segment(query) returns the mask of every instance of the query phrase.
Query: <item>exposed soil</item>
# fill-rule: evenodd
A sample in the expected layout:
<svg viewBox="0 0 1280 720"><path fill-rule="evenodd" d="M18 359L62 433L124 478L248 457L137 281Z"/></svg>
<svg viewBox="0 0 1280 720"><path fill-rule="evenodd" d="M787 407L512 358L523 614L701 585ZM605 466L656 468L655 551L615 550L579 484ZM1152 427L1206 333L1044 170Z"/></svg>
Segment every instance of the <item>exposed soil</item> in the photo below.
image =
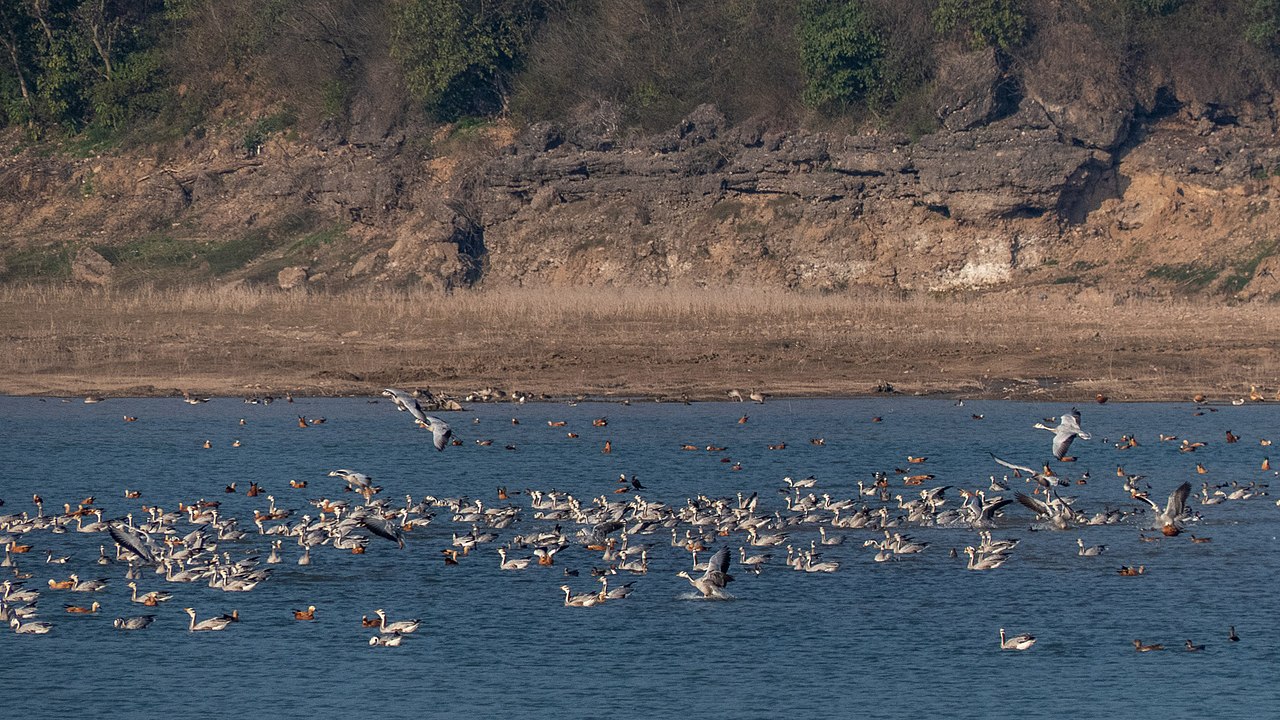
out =
<svg viewBox="0 0 1280 720"><path fill-rule="evenodd" d="M19 395L170 395L185 390L200 394L239 396L286 392L315 395L373 394L388 386L422 388L459 397L486 387L557 397L574 396L724 399L729 389L759 390L774 396L852 396L883 392L1086 402L1101 394L1113 401L1189 399L1198 392L1219 403L1248 396L1252 385L1269 400L1280 400L1279 308L1273 304L1238 306L1072 299L1030 293L967 298L890 300L791 294L528 291L512 293L461 293L453 296L405 295L383 298L275 293L257 294L239 290L141 298L86 292L10 291L0 299L0 392Z"/></svg>

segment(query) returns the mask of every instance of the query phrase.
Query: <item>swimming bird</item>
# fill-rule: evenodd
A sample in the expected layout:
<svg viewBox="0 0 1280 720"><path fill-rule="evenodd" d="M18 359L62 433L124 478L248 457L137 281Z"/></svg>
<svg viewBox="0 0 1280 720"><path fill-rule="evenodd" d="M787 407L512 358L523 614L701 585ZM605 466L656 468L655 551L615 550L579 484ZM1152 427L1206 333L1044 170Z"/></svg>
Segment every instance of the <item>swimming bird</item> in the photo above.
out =
<svg viewBox="0 0 1280 720"><path fill-rule="evenodd" d="M1085 546L1082 539L1078 537L1077 542L1079 548L1078 553L1079 556L1088 557L1092 557L1100 555L1107 550L1108 546L1103 544L1090 546Z"/></svg>
<svg viewBox="0 0 1280 720"><path fill-rule="evenodd" d="M701 577L694 578L686 571L682 571L676 574L686 579L705 597L712 598L725 599L729 597L724 590L725 586L734 579L728 572L730 559L728 547L723 547L708 560L707 569Z"/></svg>
<svg viewBox="0 0 1280 720"><path fill-rule="evenodd" d="M16 634L46 634L53 628L52 624L44 621L33 621L24 623L17 617L12 617L9 622L10 626Z"/></svg>
<svg viewBox="0 0 1280 720"><path fill-rule="evenodd" d="M127 630L139 630L147 627L154 622L155 615L143 615L137 616L118 618L114 620L113 626L118 629Z"/></svg>
<svg viewBox="0 0 1280 720"><path fill-rule="evenodd" d="M1189 652L1194 652L1201 651L1205 649L1205 645L1202 644L1198 645L1194 644L1190 639L1185 639L1185 650Z"/></svg>
<svg viewBox="0 0 1280 720"><path fill-rule="evenodd" d="M292 610L293 616L295 620L304 621L310 621L315 619L315 613L316 609L314 605L310 605L306 610Z"/></svg>
<svg viewBox="0 0 1280 720"><path fill-rule="evenodd" d="M66 612L76 614L95 614L100 608L100 603L97 601L93 601L90 607L77 606L73 605L64 605Z"/></svg>
<svg viewBox="0 0 1280 720"><path fill-rule="evenodd" d="M385 611L382 609L377 609L373 612L379 617L379 629L382 634L408 634L416 632L420 625L421 621L417 619L398 621L388 623L385 618Z"/></svg>
<svg viewBox="0 0 1280 720"><path fill-rule="evenodd" d="M601 593L595 592L574 595L568 585L561 585L560 588L565 593L564 606L569 607L591 607L601 602Z"/></svg>
<svg viewBox="0 0 1280 720"><path fill-rule="evenodd" d="M1234 625L1229 628L1228 640L1232 642L1238 642L1240 639L1235 630Z"/></svg>
<svg viewBox="0 0 1280 720"><path fill-rule="evenodd" d="M501 547L496 550L500 556L500 570L522 570L527 568L532 561L532 558L513 558L509 561L506 556L506 549Z"/></svg>
<svg viewBox="0 0 1280 720"><path fill-rule="evenodd" d="M396 647L400 646L405 636L394 633L387 636L371 636L368 643L371 646Z"/></svg>
<svg viewBox="0 0 1280 720"><path fill-rule="evenodd" d="M1005 629L1000 627L999 631L1000 639L1000 646L1002 650L1013 650L1020 651L1029 649L1037 641L1034 636L1025 633L1006 638Z"/></svg>
<svg viewBox="0 0 1280 720"><path fill-rule="evenodd" d="M221 631L226 629L231 623L236 621L233 617L224 615L219 617L213 617L197 622L196 617L196 611L192 608L184 608L184 610L190 617L189 632L216 631Z"/></svg>
<svg viewBox="0 0 1280 720"><path fill-rule="evenodd" d="M1165 649L1162 644L1155 644L1145 645L1138 639L1134 639L1133 644L1137 652L1144 653L1154 651L1159 651Z"/></svg>
<svg viewBox="0 0 1280 720"><path fill-rule="evenodd" d="M101 590L106 587L106 579L93 580L93 579L81 581L77 574L69 574L69 578L73 581L73 585L68 589L74 592L96 592Z"/></svg>
<svg viewBox="0 0 1280 720"><path fill-rule="evenodd" d="M1080 429L1080 412L1074 408L1069 413L1064 414L1060 417L1058 425L1052 427L1038 422L1033 427L1039 429L1047 430L1054 433L1053 446L1053 456L1060 461L1067 461L1066 453L1074 440L1078 437L1085 440L1089 440L1091 436Z"/></svg>

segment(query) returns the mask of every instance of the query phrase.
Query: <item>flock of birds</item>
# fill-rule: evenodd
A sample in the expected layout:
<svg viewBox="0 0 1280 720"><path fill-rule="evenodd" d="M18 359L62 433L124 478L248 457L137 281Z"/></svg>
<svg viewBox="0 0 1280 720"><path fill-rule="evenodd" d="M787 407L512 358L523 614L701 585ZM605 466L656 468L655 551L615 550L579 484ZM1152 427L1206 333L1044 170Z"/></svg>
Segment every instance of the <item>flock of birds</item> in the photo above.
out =
<svg viewBox="0 0 1280 720"><path fill-rule="evenodd" d="M638 477L621 475L613 492L585 499L557 491L497 489L498 505L461 497L386 498L372 477L353 469L334 469L328 475L341 480L349 497L310 499L308 507L281 508L272 493L247 523L223 514L220 502L198 499L167 510L152 504L111 517L94 496L62 504L62 512L47 512L40 494L33 495L34 510L1 515L0 619L19 635L47 634L56 627L38 603L51 592L66 592L92 601L64 603L65 614L96 615L118 595L113 578L81 578L78 572L47 580L48 589L27 586L36 575L74 562L55 553L52 540L63 533L97 534L101 572L121 568L135 613L123 613L112 622L121 631L144 631L187 584L200 584L227 592L248 592L272 578L272 566L284 562L284 544L299 546L298 566L310 565L313 548L364 554L371 543L386 541L400 548L431 525L452 521L449 544L440 551L444 565L456 565L492 551L500 571L521 572L557 565L557 555L571 546L600 561L589 569L599 587L576 591L569 583L581 570L562 566L565 607L593 607L626 599L649 572L650 555L669 543L672 552L690 554L690 567L675 574L688 582L690 599L733 600L728 588L735 578L783 568L806 573L837 573L843 563L823 558L825 549L845 543L847 531L859 533L874 562L898 561L927 551L932 544L907 535L910 528L949 528L973 531L977 539L963 549L969 571L994 571L1012 558L1020 540L993 537L992 530L1014 526L1016 506L1028 513L1032 529L1070 532L1101 525L1131 524L1144 541L1180 535L1201 518L1191 504L1191 482L1182 482L1157 503L1144 477L1115 470L1132 507L1085 511L1068 489L1089 482L1088 472L1072 479L1046 464L1039 468L992 456L1008 473L984 487L956 489L957 503L946 495L953 487L940 484L906 492L895 488L888 471L874 473L869 482L857 481L856 496L840 498L818 490L816 478L783 478L784 509L767 509L757 493L732 497L693 496L676 505L646 499ZM430 434L438 452L463 444L446 421L424 412L413 394L389 387L382 393ZM1069 464L1073 442L1091 440L1076 409L1032 427L1052 432L1051 454L1057 461ZM368 644L395 648L421 627L420 619L389 621L381 607L361 619L361 626L375 631ZM1267 483L1203 484L1198 499L1202 506L1266 497ZM201 617L193 607L185 607L189 633L226 631L241 620L238 612ZM928 458L907 456L908 469L895 468L904 489L925 484L933 475L916 471ZM1032 648L1037 638L1025 633L1009 636L999 628L999 649L1021 651ZM1078 555L1093 558L1107 553L1107 545L1088 545L1078 536ZM296 622L315 621L317 608L291 610ZM145 578L166 583L166 590L138 591ZM1146 566L1120 566L1118 575L1142 575ZM1138 653L1165 649L1134 639ZM1138 441L1126 435L1115 448L1133 447ZM1004 496L1018 479L1026 490ZM1183 440L1183 453L1204 445ZM254 481L247 494L266 494ZM1187 639L1186 651L1204 649ZM1227 638L1239 640L1233 625Z"/></svg>

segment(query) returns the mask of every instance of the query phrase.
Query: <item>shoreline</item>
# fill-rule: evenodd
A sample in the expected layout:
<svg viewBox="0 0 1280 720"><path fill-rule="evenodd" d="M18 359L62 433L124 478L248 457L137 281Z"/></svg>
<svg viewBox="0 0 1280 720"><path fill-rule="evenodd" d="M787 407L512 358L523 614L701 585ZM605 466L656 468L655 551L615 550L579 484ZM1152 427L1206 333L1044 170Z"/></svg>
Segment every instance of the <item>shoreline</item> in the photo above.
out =
<svg viewBox="0 0 1280 720"><path fill-rule="evenodd" d="M815 295L758 290L536 289L505 291L315 295L228 288L157 291L111 291L62 288L0 288L0 395L73 397L91 394L121 397L284 395L324 397L379 394L383 388L423 389L458 399L487 388L556 399L727 400L729 390L760 391L775 398L907 396L1093 402L1100 393L1110 401L1189 401L1198 393L1217 405L1248 398L1252 388L1269 401L1280 399L1280 339L1264 331L1280 325L1280 304L1237 305L1015 294L975 296L887 298L868 295Z"/></svg>

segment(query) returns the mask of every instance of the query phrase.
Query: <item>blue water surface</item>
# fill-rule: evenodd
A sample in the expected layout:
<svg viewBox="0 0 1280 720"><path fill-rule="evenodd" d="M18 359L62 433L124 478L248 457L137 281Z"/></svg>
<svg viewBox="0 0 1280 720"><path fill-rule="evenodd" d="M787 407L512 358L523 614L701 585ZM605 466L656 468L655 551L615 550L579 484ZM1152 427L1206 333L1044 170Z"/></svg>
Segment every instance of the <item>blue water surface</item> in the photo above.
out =
<svg viewBox="0 0 1280 720"><path fill-rule="evenodd" d="M267 555L271 538L256 534L251 514L275 505L315 517L314 498L362 502L328 471L345 467L371 475L393 504L453 496L525 507L519 522L450 567L440 552L469 529L440 507L431 525L407 532L405 549L374 537L365 555L317 546L310 566L298 566L299 546L286 540L284 561L251 593L228 593L200 584L169 584L148 569L138 588L176 594L156 609L130 603L124 564L98 565L99 546L114 547L107 534L34 531L19 539L34 549L13 558L40 591L40 617L56 626L47 636L0 635L0 717L309 717L711 718L1276 717L1280 700L1276 578L1280 571L1280 512L1271 496L1201 506L1200 486L1270 484L1265 438L1280 439L1276 403L1207 407L1185 404L1110 404L1080 407L1092 439L1072 445L1076 463L1050 463L1061 477L1089 479L1062 489L1085 512L1144 507L1126 494L1116 470L1143 475L1159 504L1183 480L1193 483L1192 508L1202 516L1182 536L1142 543L1153 532L1136 516L1122 524L1057 531L1039 529L1029 509L1008 506L993 534L1022 540L1009 562L991 572L967 572L962 548L979 540L969 528L897 527L930 547L921 554L879 564L862 541L884 537L880 531L827 529L848 539L822 551L842 567L832 575L795 572L781 563L785 548L758 577L735 568L743 534L711 539L734 550L732 601L698 600L677 572L690 566L690 553L672 546L670 528L629 540L652 545L647 576L614 575L614 583L637 581L632 597L588 608L563 607L562 583L581 593L599 589L589 569L606 567L599 553L574 543L557 555L555 567L501 572L496 548L516 535L554 524L534 519L527 489L568 492L583 502L629 500L617 478L636 475L646 500L680 506L689 498L760 494L760 511L788 517L784 478L816 477L815 495L854 499L878 470L889 474L892 493L910 501L924 488L946 485L947 507L959 505L959 488L982 489L1008 472L990 454L1038 467L1050 459L1051 434L1031 426L1070 409L1070 405L890 398L682 404L585 402L479 405L446 416L462 444L441 451L386 399L308 399L253 406L228 397L193 406L176 399L111 399L100 403L0 397L0 514L34 514L33 492L52 514L92 496L107 518L146 518L142 507L214 500L251 535L218 546L235 558ZM389 619L420 618L424 625L399 648L370 647L359 619L385 607ZM204 617L237 609L243 621L220 633L188 633L187 605ZM108 579L108 589L92 595L47 589L47 580L72 573ZM1026 653L998 649L1000 627L1039 638ZM114 616L157 614L149 630L127 633L111 628ZM793 545L806 548L819 532L812 524L787 530ZM104 606L98 615L67 615L62 606L95 600ZM1078 557L1076 539L1110 548L1097 558ZM1135 653L1134 639L1167 645L1165 652ZM296 622L290 611L316 605L317 621ZM44 564L46 549L73 558L67 565ZM903 474L932 474L922 486L903 485ZM861 500L899 516L898 501ZM1120 565L1144 565L1141 577L1119 577ZM1182 651L1185 638L1208 646L1201 654ZM1006 496L1036 487L1015 477ZM1180 452L1181 439L1206 442L1194 452ZM1137 447L1116 449L1124 434L1135 435ZM302 429L297 416L326 421ZM247 498L250 481L267 491ZM1226 641L1233 624L1242 640Z"/></svg>

